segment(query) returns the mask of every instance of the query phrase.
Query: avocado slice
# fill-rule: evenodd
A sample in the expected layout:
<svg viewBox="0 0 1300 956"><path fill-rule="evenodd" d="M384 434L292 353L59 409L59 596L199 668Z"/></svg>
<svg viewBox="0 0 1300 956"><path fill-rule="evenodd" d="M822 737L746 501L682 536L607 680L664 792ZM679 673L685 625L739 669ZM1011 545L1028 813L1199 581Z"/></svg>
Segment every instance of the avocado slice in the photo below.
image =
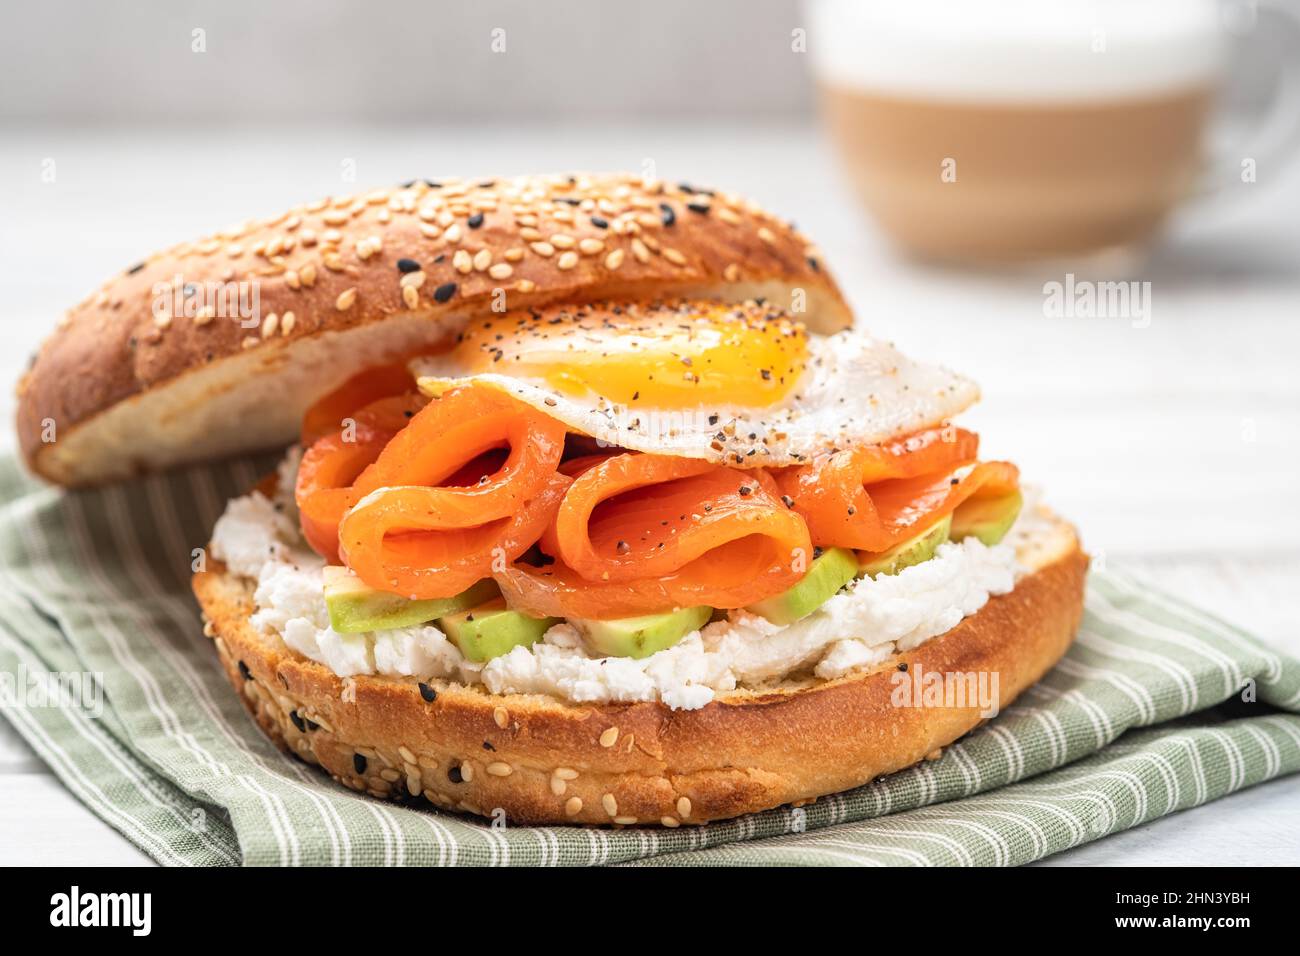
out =
<svg viewBox="0 0 1300 956"><path fill-rule="evenodd" d="M503 598L498 598L466 610L440 617L437 623L469 661L482 662L503 655L516 646L530 646L540 639L547 630L559 622L558 618L534 618L507 608Z"/></svg>
<svg viewBox="0 0 1300 956"><path fill-rule="evenodd" d="M952 517L951 536L953 540L959 540L973 535L989 547L999 543L1015 521L1021 511L1023 500L1022 493L1018 490L1007 495L996 497L969 499L957 508Z"/></svg>
<svg viewBox="0 0 1300 956"><path fill-rule="evenodd" d="M618 619L572 621L582 632L593 650L605 656L641 659L672 646L688 634L707 624L713 615L713 608L706 606L698 606L660 613Z"/></svg>
<svg viewBox="0 0 1300 956"><path fill-rule="evenodd" d="M948 540L951 522L951 516L946 516L928 529L900 543L891 549L879 553L863 552L859 553L859 574L872 577L881 574L894 575L905 568L927 561L933 556L939 545Z"/></svg>
<svg viewBox="0 0 1300 956"><path fill-rule="evenodd" d="M748 610L761 616L776 624L789 625L813 612L858 574L857 556L850 550L842 548L829 548L813 560L804 578L781 594L749 606Z"/></svg>
<svg viewBox="0 0 1300 956"><path fill-rule="evenodd" d="M400 595L371 588L345 567L328 565L323 571L325 599L332 629L340 633L359 633L412 626L432 621L440 617L486 602L499 594L499 590L492 579L481 580L463 592L450 598L413 600Z"/></svg>

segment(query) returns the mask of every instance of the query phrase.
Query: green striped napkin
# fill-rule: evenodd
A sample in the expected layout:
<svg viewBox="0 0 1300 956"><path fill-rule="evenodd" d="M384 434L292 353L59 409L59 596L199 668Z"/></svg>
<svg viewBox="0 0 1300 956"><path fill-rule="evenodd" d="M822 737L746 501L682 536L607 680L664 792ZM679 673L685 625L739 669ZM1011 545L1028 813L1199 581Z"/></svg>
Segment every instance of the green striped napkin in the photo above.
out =
<svg viewBox="0 0 1300 956"><path fill-rule="evenodd" d="M800 809L785 808L724 823L678 830L493 827L469 818L378 803L337 787L319 771L282 755L258 731L219 671L188 590L192 549L203 545L227 498L242 492L271 467L270 459L191 469L106 489L70 494L38 485L9 458L0 459L0 667L5 715L72 792L97 814L160 862L170 864L480 865L651 862L662 864L909 864L1010 865L1030 861L1300 769L1300 665L1219 620L1114 572L1092 574L1082 632L1068 656L1010 709L930 762Z"/></svg>

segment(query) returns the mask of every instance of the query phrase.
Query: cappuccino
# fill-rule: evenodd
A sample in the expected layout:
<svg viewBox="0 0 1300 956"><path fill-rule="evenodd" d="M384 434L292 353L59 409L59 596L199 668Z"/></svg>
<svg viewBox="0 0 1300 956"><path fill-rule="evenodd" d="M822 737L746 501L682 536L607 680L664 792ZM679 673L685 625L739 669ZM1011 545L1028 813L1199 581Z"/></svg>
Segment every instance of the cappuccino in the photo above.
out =
<svg viewBox="0 0 1300 956"><path fill-rule="evenodd" d="M1215 4L1209 0L999 0L910 0L904 4L870 0L824 0L814 4L813 44L825 118L855 190L884 230L906 249L929 257L970 261L1015 260L1093 252L1140 243L1155 231L1167 213L1193 189L1201 170L1201 143L1226 55Z"/></svg>

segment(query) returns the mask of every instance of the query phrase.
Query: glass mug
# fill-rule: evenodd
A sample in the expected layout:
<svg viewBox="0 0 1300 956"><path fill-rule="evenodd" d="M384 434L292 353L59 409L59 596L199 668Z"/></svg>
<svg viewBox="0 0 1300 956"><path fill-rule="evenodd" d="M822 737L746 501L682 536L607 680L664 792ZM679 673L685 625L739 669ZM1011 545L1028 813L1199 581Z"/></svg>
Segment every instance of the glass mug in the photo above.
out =
<svg viewBox="0 0 1300 956"><path fill-rule="evenodd" d="M1224 8L1209 0L811 0L811 46L825 122L854 189L881 228L903 249L926 258L973 263L1054 259L1145 248L1173 208L1191 197L1222 190L1228 182L1250 181L1254 163L1274 162L1296 143L1300 112L1293 68L1248 145L1215 165L1205 153L1216 95L1224 83L1232 34L1254 25L1254 16L1279 18L1295 39L1300 26L1284 4L1244 2Z"/></svg>

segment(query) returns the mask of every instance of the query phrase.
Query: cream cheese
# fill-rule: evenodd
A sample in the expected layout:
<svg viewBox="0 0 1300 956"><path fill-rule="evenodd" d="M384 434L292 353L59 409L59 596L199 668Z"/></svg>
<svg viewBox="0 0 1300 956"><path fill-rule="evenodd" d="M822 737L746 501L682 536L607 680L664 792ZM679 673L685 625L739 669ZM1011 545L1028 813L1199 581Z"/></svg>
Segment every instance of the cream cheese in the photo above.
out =
<svg viewBox="0 0 1300 956"><path fill-rule="evenodd" d="M856 580L812 614L790 626L779 626L741 609L690 634L674 646L642 660L591 657L577 629L565 622L553 627L533 647L519 647L482 665L468 662L445 634L432 624L361 634L340 634L330 627L322 590L322 560L309 550L299 534L290 494L282 493L274 500L257 492L232 500L213 530L212 551L232 572L256 582L252 626L265 635L280 638L288 648L345 676L372 674L423 679L440 678L483 686L493 694L540 693L575 702L661 701L672 709L697 709L721 692L770 684L800 672L829 680L878 663L946 631L984 606L990 596L1008 593L1025 570L1016 560L1016 545L1034 530L1036 508L1027 500L1023 515L1003 542L991 548L973 538L942 544L932 559L897 573ZM298 459L291 456L281 468L279 488L291 490Z"/></svg>

